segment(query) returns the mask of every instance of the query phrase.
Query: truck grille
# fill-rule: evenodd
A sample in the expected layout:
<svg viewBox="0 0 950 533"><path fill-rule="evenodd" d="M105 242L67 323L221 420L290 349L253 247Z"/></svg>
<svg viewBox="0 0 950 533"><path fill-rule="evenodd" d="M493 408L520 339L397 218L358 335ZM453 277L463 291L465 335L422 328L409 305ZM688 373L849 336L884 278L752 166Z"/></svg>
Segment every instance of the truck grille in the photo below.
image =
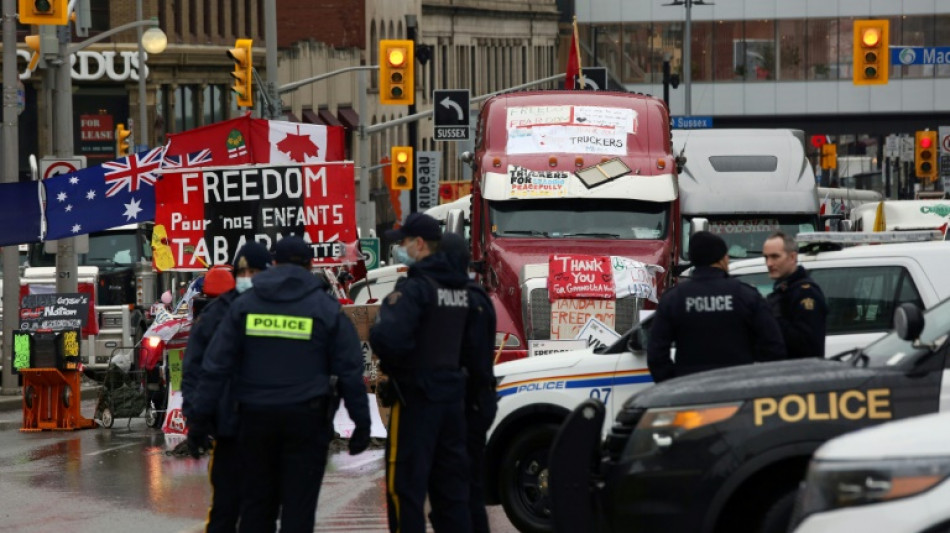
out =
<svg viewBox="0 0 950 533"><path fill-rule="evenodd" d="M609 460L613 462L619 461L621 455L634 429L645 411L640 408L624 408L618 415L615 422L607 436L604 442L604 451Z"/></svg>
<svg viewBox="0 0 950 533"><path fill-rule="evenodd" d="M529 290L528 307L526 315L526 335L529 340L550 339L550 330L551 306L548 296L548 288L525 288ZM616 301L616 321L614 329L621 334L632 328L636 321L638 314L638 301L634 298L624 298Z"/></svg>

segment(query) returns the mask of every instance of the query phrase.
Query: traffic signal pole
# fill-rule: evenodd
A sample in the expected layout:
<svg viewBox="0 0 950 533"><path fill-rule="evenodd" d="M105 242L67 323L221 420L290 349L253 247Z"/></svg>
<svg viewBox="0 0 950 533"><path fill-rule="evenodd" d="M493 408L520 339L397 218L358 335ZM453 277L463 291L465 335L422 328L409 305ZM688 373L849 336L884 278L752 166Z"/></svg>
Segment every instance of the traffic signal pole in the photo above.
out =
<svg viewBox="0 0 950 533"><path fill-rule="evenodd" d="M2 151L3 157L1 183L13 183L18 181L18 133L16 49L16 0L2 0L3 64L2 68L3 100ZM3 247L2 252L3 280L3 309L2 338L11 340L2 344L0 391L3 395L18 395L17 381L12 372L13 332L18 322L19 314L19 275L18 246L12 245Z"/></svg>
<svg viewBox="0 0 950 533"><path fill-rule="evenodd" d="M59 44L56 56L51 63L57 67L53 72L55 77L53 108L53 152L58 158L65 159L73 156L73 116L70 53L69 49L71 30L69 24L56 27ZM69 237L57 240L56 267L56 293L74 293L78 291L78 266L75 245L76 238Z"/></svg>

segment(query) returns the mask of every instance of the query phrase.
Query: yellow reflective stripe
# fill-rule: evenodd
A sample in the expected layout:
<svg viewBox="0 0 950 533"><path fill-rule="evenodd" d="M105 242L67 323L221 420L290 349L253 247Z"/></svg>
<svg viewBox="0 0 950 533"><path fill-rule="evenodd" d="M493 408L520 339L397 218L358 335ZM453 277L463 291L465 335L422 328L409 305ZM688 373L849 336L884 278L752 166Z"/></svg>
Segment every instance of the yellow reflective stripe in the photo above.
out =
<svg viewBox="0 0 950 533"><path fill-rule="evenodd" d="M247 336L266 337L275 337L302 340L310 339L313 329L313 319L308 317L262 314L248 314L246 319L245 332Z"/></svg>
<svg viewBox="0 0 950 533"><path fill-rule="evenodd" d="M387 486L390 498L393 504L397 533L400 531L401 522L400 517L401 512L399 498L395 488L396 465L400 412L401 405L398 401L393 403L390 414L390 421L388 433L390 449L389 448L388 475Z"/></svg>

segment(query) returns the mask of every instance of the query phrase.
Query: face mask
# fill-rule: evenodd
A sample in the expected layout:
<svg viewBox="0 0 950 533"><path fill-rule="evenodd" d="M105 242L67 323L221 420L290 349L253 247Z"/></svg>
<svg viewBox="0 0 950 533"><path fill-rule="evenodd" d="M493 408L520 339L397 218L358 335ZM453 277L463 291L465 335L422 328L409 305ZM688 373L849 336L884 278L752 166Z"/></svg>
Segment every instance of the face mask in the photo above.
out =
<svg viewBox="0 0 950 533"><path fill-rule="evenodd" d="M238 293L242 293L249 289L253 286L252 278L248 277L239 277L235 279L235 288Z"/></svg>
<svg viewBox="0 0 950 533"><path fill-rule="evenodd" d="M415 261L408 253L405 247L401 246L395 246L393 253L395 261L402 264L409 266L415 263Z"/></svg>

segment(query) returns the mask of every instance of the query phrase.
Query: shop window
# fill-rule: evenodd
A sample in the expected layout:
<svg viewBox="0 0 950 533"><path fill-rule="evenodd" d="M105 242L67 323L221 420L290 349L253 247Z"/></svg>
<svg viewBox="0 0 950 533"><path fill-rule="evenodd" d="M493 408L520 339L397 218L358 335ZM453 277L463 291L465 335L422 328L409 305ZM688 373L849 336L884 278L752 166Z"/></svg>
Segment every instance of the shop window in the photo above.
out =
<svg viewBox="0 0 950 533"><path fill-rule="evenodd" d="M805 47L806 25L804 20L778 20L777 25L778 44L776 52L776 59L778 74L776 80L805 80Z"/></svg>
<svg viewBox="0 0 950 533"><path fill-rule="evenodd" d="M711 21L705 22L693 22L691 28L691 36L692 46L690 52L690 61L692 66L691 77L691 81L712 81L714 78L713 45L714 39L713 39L716 22ZM682 72L680 75L683 78Z"/></svg>
<svg viewBox="0 0 950 533"><path fill-rule="evenodd" d="M623 57L620 70L622 82L627 83L647 83L650 70L650 49L649 38L652 24L646 23L629 23L623 25L622 45Z"/></svg>
<svg viewBox="0 0 950 533"><path fill-rule="evenodd" d="M736 65L742 65L743 78L747 81L759 81L772 80L776 79L775 42L775 24L773 20L751 20L745 22L743 41L734 47L735 60ZM745 56L741 62L738 57L741 54Z"/></svg>
<svg viewBox="0 0 950 533"><path fill-rule="evenodd" d="M810 19L807 26L806 69L806 79L811 80L828 80L837 79L837 72L832 69L833 64L836 64L838 35L837 19Z"/></svg>
<svg viewBox="0 0 950 533"><path fill-rule="evenodd" d="M743 21L716 21L713 39L714 80L719 81L732 81L745 79L746 73L746 58L743 31Z"/></svg>

